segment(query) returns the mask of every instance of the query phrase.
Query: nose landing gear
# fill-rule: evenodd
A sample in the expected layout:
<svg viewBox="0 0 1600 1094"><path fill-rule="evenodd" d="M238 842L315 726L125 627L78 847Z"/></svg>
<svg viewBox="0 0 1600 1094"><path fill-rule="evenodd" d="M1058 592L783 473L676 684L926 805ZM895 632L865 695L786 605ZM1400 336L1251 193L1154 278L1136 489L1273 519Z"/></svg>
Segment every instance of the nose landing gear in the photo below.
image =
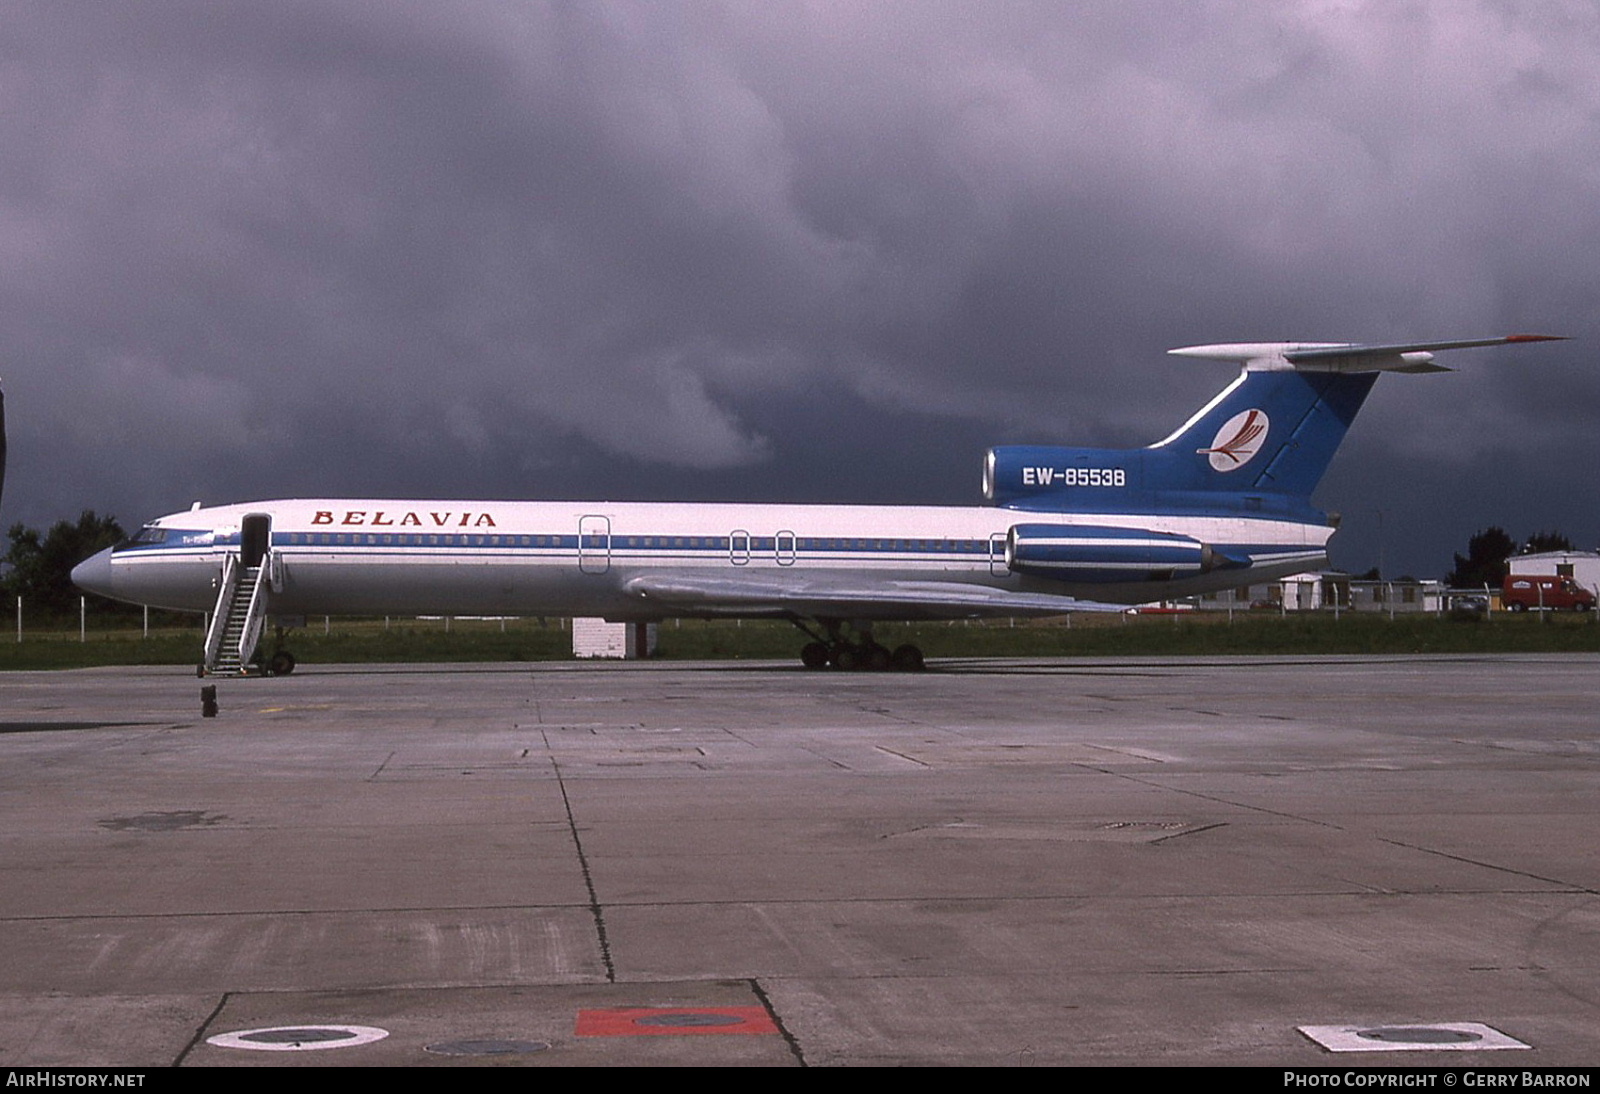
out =
<svg viewBox="0 0 1600 1094"><path fill-rule="evenodd" d="M297 663L293 654L284 647L285 626L279 623L275 628L275 638L272 653L266 658L264 666L269 676L286 676L292 674Z"/></svg>

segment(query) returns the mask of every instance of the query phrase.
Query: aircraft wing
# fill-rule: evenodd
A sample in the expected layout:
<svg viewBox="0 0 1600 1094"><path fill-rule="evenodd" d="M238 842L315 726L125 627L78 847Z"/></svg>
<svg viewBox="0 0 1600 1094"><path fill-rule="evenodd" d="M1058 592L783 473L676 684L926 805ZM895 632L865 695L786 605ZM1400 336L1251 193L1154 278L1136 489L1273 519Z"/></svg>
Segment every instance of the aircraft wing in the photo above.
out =
<svg viewBox="0 0 1600 1094"><path fill-rule="evenodd" d="M796 574L792 576L770 573L731 575L689 571L655 571L628 579L622 588L643 605L653 605L663 614L752 616L898 620L1057 615L1077 611L1122 612L1130 606L1053 595L1017 592L958 582L874 579L861 575Z"/></svg>

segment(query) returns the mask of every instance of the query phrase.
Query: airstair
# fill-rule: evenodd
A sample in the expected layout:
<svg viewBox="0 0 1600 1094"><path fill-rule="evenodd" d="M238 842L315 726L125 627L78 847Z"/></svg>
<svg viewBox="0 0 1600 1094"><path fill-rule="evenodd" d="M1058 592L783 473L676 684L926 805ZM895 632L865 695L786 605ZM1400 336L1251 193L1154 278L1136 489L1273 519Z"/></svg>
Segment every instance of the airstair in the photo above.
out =
<svg viewBox="0 0 1600 1094"><path fill-rule="evenodd" d="M264 555L257 565L245 566L239 555L229 555L225 560L218 597L206 638L202 672L206 675L242 676L252 673L251 660L265 624L270 565L270 557Z"/></svg>

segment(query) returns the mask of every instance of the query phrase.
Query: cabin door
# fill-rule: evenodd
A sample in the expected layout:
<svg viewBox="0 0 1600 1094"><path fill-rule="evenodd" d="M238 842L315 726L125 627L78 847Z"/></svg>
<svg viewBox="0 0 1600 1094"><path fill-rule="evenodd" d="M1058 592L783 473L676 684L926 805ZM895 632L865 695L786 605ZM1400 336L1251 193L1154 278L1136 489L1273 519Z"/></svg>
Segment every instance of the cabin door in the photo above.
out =
<svg viewBox="0 0 1600 1094"><path fill-rule="evenodd" d="M271 516L267 514L248 514L243 518L241 528L241 563L245 568L260 567L270 547Z"/></svg>
<svg viewBox="0 0 1600 1094"><path fill-rule="evenodd" d="M578 562L582 573L603 574L609 571L611 534L609 518L602 515L585 515L580 517L578 540Z"/></svg>
<svg viewBox="0 0 1600 1094"><path fill-rule="evenodd" d="M989 557L991 574L995 576L1004 576L1010 573L1010 569L1007 563L1006 554L1007 535L1003 533L995 533L990 536L989 543Z"/></svg>

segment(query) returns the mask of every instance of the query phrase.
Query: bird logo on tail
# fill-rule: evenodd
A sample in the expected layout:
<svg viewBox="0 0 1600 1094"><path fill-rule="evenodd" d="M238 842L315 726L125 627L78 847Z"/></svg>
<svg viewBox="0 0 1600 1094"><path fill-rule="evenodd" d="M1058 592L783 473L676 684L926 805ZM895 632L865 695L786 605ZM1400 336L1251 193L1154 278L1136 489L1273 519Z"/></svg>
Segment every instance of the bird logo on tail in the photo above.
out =
<svg viewBox="0 0 1600 1094"><path fill-rule="evenodd" d="M1218 430L1211 447L1198 449L1196 453L1208 455L1210 466L1219 473L1236 470L1249 462L1264 444L1269 426L1269 418L1263 410L1253 408L1233 416Z"/></svg>

